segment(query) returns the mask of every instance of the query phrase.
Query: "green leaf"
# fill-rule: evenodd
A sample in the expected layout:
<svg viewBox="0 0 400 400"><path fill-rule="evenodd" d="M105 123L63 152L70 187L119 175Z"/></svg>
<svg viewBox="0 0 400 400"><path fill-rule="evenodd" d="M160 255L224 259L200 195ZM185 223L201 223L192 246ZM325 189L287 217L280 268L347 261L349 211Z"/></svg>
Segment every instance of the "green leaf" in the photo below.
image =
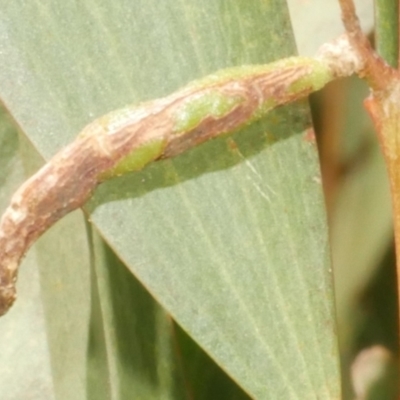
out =
<svg viewBox="0 0 400 400"><path fill-rule="evenodd" d="M375 29L377 53L389 64L395 68L397 67L399 54L398 52L399 40L399 19L398 21L399 6L398 2L387 0L376 0L374 4L375 18L376 24Z"/></svg>
<svg viewBox="0 0 400 400"><path fill-rule="evenodd" d="M192 338L253 398L326 399L340 398L340 388L327 233L315 143L309 131L310 121L306 104L299 104L272 112L268 118L233 136L208 143L174 160L157 163L140 173L120 178L102 185L86 209L99 232L131 271ZM295 53L286 6L280 1L136 1L60 2L49 0L38 3L0 0L0 95L32 143L45 158L73 139L85 123L104 113L131 103L165 95L193 79L227 66L269 62ZM107 269L109 256L91 244L92 254L100 253L98 261L89 263L81 228L63 230L59 224L41 240L41 278L57 398L90 398L100 395L124 399L127 394L170 398L191 397L178 383L190 381L190 377L174 369L176 354L171 353L171 325L166 316L155 304L143 306L153 308L151 325L141 326L132 298L137 283L119 268ZM155 331L152 353L160 355L161 364L135 363L141 336L148 326ZM128 382L143 379L156 385L153 393ZM102 377L101 386L95 387L93 376ZM131 348L126 344L128 335L134 335ZM57 252L63 260L54 262ZM89 275L90 263L94 277ZM164 364L166 373L159 372Z"/></svg>

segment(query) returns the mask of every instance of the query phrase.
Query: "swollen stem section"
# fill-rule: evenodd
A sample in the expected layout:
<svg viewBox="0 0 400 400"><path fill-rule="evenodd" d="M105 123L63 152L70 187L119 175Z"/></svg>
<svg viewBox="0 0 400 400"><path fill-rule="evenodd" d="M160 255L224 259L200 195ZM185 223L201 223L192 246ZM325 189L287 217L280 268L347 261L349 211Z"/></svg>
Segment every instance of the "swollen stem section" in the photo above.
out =
<svg viewBox="0 0 400 400"><path fill-rule="evenodd" d="M172 157L219 135L231 132L264 115L271 109L307 96L338 76L351 75L359 66L359 62L348 47L348 42L342 38L337 45L324 50L317 59L303 58L291 58L264 66L239 67L219 72L194 83L167 97L134 107L128 107L111 113L94 121L85 128L75 141L57 154L16 192L0 221L0 316L7 311L16 298L15 284L19 264L23 256L36 239L58 220L71 211L83 205L97 185L107 178L140 169L154 160ZM347 56L338 60L338 52Z"/></svg>

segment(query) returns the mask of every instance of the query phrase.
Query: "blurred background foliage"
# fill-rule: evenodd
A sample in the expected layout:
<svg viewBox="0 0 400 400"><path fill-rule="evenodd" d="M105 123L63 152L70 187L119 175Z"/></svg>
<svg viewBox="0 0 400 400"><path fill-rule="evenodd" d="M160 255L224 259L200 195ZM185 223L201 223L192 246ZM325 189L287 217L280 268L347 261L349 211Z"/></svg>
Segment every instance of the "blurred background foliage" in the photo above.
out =
<svg viewBox="0 0 400 400"><path fill-rule="evenodd" d="M319 147L324 188L329 219L335 282L336 305L342 365L342 374L345 400L354 397L351 378L355 379L354 362L363 351L380 346L385 349L377 359L388 367L384 388L370 394L371 399L397 399L398 329L398 312L390 201L385 169L373 128L361 103L368 94L366 86L355 77L334 82L311 98L313 117ZM8 374L3 372L1 379L1 398L6 400L19 399L24 392L24 399L54 399L42 307L39 300L39 286L35 260L28 254L29 272L21 276L19 294L29 298L18 311L19 318L6 322L10 325L7 330L17 336L24 349L22 353L11 347L8 355L3 352L2 358L9 363ZM324 11L316 11L321 2L305 2L291 0L290 6L297 43L301 54L312 54L319 45L342 31L339 20L332 22L333 17L338 18L339 14L335 1L324 2ZM3 210L9 197L16 188L15 182L22 179L25 168L17 154L31 145L25 139L17 134L17 128L4 108L0 114L0 183L2 187L0 194L0 205ZM208 367L203 370L218 382L222 392L207 393L207 387L201 383L209 380L205 377L192 377L194 392L205 391L199 398L220 399L243 399L248 398L222 371L182 330L171 321L171 327L180 339L183 351L182 357L190 358L188 374L195 360ZM371 29L371 4L359 2L359 11L366 29ZM9 377L21 374L21 387L8 386L7 382L16 382ZM98 248L102 248L101 238L95 238ZM109 249L103 248L110 258L115 257ZM95 400L101 398L104 394L91 394ZM305 15L312 16L313 25ZM36 387L37 392L32 392L32 387Z"/></svg>
<svg viewBox="0 0 400 400"><path fill-rule="evenodd" d="M341 349L344 398L351 398L351 366L360 351L378 344L389 350L392 356L397 359L398 355L398 321L397 288L391 216L391 208L388 182L384 163L373 127L362 104L363 99L368 95L368 88L356 76L333 83L312 97L313 116L319 144L322 171L330 228L339 337ZM380 398L397 399L397 375L389 396Z"/></svg>

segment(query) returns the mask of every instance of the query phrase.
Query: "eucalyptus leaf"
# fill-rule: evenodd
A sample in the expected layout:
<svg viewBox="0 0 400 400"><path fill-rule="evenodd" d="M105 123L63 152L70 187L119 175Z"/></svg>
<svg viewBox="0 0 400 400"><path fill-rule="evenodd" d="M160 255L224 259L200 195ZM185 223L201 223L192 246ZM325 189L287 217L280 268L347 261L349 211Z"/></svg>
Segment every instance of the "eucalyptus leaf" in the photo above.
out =
<svg viewBox="0 0 400 400"><path fill-rule="evenodd" d="M308 107L302 102L271 113L268 118L232 136L208 143L172 161L159 162L141 172L111 181L101 186L85 209L92 223L116 254L162 306L182 327L252 398L329 399L341 397L327 233L316 148L312 133ZM84 125L96 117L124 105L165 95L193 79L227 66L264 63L294 54L295 50L286 6L280 1L144 1L61 2L49 0L39 3L0 0L0 95L9 109L39 153L47 159L75 136ZM39 244L42 288L57 396L67 400L75 388L75 399L93 396L93 376L102 376L103 395L124 399L128 379L138 379L147 373L148 363L135 368L135 346L121 353L116 345L112 330L134 332L131 301L126 291L134 283L122 283L119 269L106 270L107 255L100 255L99 264L93 263L96 245L83 239L82 222L74 235L72 227L65 231L58 225L48 233ZM174 370L168 316L153 304L160 319L152 328L163 327L154 337L163 341L166 373L150 372L166 397L186 392L178 384L186 379ZM117 326L112 301L118 287L122 288L119 303L132 321L131 328ZM103 332L91 337L92 321ZM98 343L97 352L91 353L91 339Z"/></svg>

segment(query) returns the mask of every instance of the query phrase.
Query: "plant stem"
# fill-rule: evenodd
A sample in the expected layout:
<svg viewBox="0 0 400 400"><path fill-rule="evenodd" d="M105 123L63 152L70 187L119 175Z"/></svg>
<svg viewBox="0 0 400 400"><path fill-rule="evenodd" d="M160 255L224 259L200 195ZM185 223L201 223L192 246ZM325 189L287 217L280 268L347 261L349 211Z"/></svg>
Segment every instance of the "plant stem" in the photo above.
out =
<svg viewBox="0 0 400 400"><path fill-rule="evenodd" d="M355 8L353 0L339 0L342 13L342 20L349 38L350 42L359 55L364 61L365 68L359 75L368 82L372 89L379 90L384 90L389 85L393 78L393 75L396 75L396 71L388 66L383 59L378 56L372 48L367 38L362 32L358 18L356 14Z"/></svg>

